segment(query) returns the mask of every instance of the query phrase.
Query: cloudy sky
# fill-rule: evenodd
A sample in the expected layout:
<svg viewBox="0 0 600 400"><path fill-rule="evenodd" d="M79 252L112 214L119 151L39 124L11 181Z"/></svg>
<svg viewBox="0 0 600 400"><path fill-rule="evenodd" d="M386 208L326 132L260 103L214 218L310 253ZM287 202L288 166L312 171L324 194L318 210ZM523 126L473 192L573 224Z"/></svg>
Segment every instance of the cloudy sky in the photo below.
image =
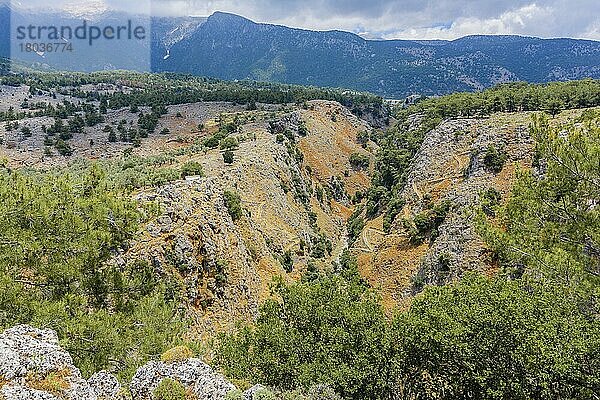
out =
<svg viewBox="0 0 600 400"><path fill-rule="evenodd" d="M85 8L91 9L112 8L135 10L151 7L154 14L173 15L209 15L215 11L225 11L242 15L258 22L276 23L294 27L323 30L338 29L358 33L368 38L403 39L451 39L472 34L515 34L545 37L570 37L600 40L600 0L385 0L89 0L85 1L57 0L52 3L78 9ZM24 3L35 4L48 4L47 0L19 0Z"/></svg>

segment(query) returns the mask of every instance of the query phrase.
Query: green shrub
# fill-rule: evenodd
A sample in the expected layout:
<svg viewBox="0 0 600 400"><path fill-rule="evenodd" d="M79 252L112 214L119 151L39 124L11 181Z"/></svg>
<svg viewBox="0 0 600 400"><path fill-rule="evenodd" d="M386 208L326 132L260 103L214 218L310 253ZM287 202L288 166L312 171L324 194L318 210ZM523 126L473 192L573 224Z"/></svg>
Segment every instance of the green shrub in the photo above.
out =
<svg viewBox="0 0 600 400"><path fill-rule="evenodd" d="M218 132L203 141L203 145L208 148L214 149L218 147L220 142L225 136L222 132Z"/></svg>
<svg viewBox="0 0 600 400"><path fill-rule="evenodd" d="M350 218L348 219L347 226L348 234L350 243L354 243L358 239L362 232L366 224L364 219L362 216L363 207L357 207L357 208Z"/></svg>
<svg viewBox="0 0 600 400"><path fill-rule="evenodd" d="M236 149L239 145L239 143L237 139L233 137L227 137L223 139L220 142L219 146L221 150L231 150Z"/></svg>
<svg viewBox="0 0 600 400"><path fill-rule="evenodd" d="M277 300L269 299L262 305L255 327L246 327L231 335L221 335L215 361L230 377L247 379L287 390L291 390L303 387L307 389L316 382L325 382L348 398L361 399L384 399L390 394L384 382L388 366L386 318L376 296L367 289L355 273L348 273L346 278L341 275L325 275L314 279L288 285L279 283L274 288Z"/></svg>
<svg viewBox="0 0 600 400"><path fill-rule="evenodd" d="M233 151L229 150L228 150L223 153L223 157L224 163L228 164L232 164L234 161L234 155Z"/></svg>
<svg viewBox="0 0 600 400"><path fill-rule="evenodd" d="M241 199L238 193L230 191L225 191L223 194L224 201L229 213L231 217L234 222L238 220L242 217L243 213L241 203Z"/></svg>
<svg viewBox="0 0 600 400"><path fill-rule="evenodd" d="M285 391L280 395L281 400L308 400L310 399L308 397L304 395L302 391L297 389L298 390L290 391ZM309 400L318 400L317 398L316 398L312 399Z"/></svg>
<svg viewBox="0 0 600 400"><path fill-rule="evenodd" d="M481 206L484 213L489 216L495 216L495 208L500 204L501 198L501 193L493 187L490 187L483 193L481 202Z"/></svg>
<svg viewBox="0 0 600 400"><path fill-rule="evenodd" d="M281 262L285 271L289 273L292 272L294 263L293 260L292 253L290 250L286 250L288 251L285 251L282 257L282 262Z"/></svg>
<svg viewBox="0 0 600 400"><path fill-rule="evenodd" d="M200 177L204 176L204 174L203 169L201 164L195 161L187 161L181 168L181 177L184 178L188 176L200 176Z"/></svg>
<svg viewBox="0 0 600 400"><path fill-rule="evenodd" d="M483 161L486 168L491 171L495 173L499 173L503 168L507 158L507 154L503 151L499 150L494 146L490 145L486 150Z"/></svg>
<svg viewBox="0 0 600 400"><path fill-rule="evenodd" d="M223 260L218 260L216 264L216 270L214 271L215 275L215 279L217 287L222 287L226 284L228 279L227 274L227 270L229 266L228 262Z"/></svg>
<svg viewBox="0 0 600 400"><path fill-rule="evenodd" d="M429 209L417 214L412 221L404 221L405 225L408 229L411 242L417 244L423 243L426 239L435 240L438 234L438 228L444 221L451 208L451 204L450 201L444 201Z"/></svg>
<svg viewBox="0 0 600 400"><path fill-rule="evenodd" d="M370 135L368 131L360 131L357 135L357 141L364 147L366 147L367 144L370 139Z"/></svg>
<svg viewBox="0 0 600 400"><path fill-rule="evenodd" d="M54 145L59 154L63 156L69 156L73 154L73 151L71 147L66 141L61 139L57 139Z"/></svg>
<svg viewBox="0 0 600 400"><path fill-rule="evenodd" d="M168 350L161 355L161 361L168 363L172 363L181 362L189 359L193 357L194 355L192 351L189 347L185 346L177 346Z"/></svg>
<svg viewBox="0 0 600 400"><path fill-rule="evenodd" d="M263 388L261 388L255 392L252 398L252 400L277 400L277 398L275 394L271 391L267 389Z"/></svg>
<svg viewBox="0 0 600 400"><path fill-rule="evenodd" d="M352 153L349 159L349 161L351 165L354 169L361 170L368 169L370 162L370 160L368 156L358 153Z"/></svg>
<svg viewBox="0 0 600 400"><path fill-rule="evenodd" d="M177 313L176 300L178 290L167 274L159 281L150 265L142 260L117 267L107 262L115 252L128 249L128 242L138 230L141 216L128 194L112 190L104 171L96 166L75 175L29 172L0 173L0 329L24 323L51 328L57 331L63 345L70 353L76 365L86 376L101 369L112 368L124 380L128 379L149 356L176 346L186 321Z"/></svg>
<svg viewBox="0 0 600 400"><path fill-rule="evenodd" d="M310 387L307 393L308 400L343 400L333 389L326 385L318 384Z"/></svg>
<svg viewBox="0 0 600 400"><path fill-rule="evenodd" d="M389 232L392 225L397 216L402 210L404 208L405 202L403 199L399 199L393 198L388 205L388 206L384 215L383 228L385 232Z"/></svg>
<svg viewBox="0 0 600 400"><path fill-rule="evenodd" d="M490 279L477 275L469 275L458 283L443 287L428 287L422 296L415 298L409 310L397 316L391 328L391 342L394 348L391 362L399 367L393 374L397 383L402 386L405 398L417 398L426 392L430 398L448 399L465 398L490 399L568 398L591 399L594 388L600 378L598 373L599 359L593 355L600 347L600 326L588 319L576 303L564 299L565 292L538 283L513 281L500 277Z"/></svg>
<svg viewBox="0 0 600 400"><path fill-rule="evenodd" d="M309 133L309 131L305 123L306 122L301 122L298 127L298 134L303 137L308 135Z"/></svg>
<svg viewBox="0 0 600 400"><path fill-rule="evenodd" d="M21 131L24 137L31 137L32 135L32 133L30 127L26 126L23 126L21 129Z"/></svg>
<svg viewBox="0 0 600 400"><path fill-rule="evenodd" d="M225 400L244 400L243 392L242 391L238 389L235 389L228 392L225 397Z"/></svg>
<svg viewBox="0 0 600 400"><path fill-rule="evenodd" d="M179 382L169 378L166 378L161 381L157 387L153 392L153 400L186 400L186 389L184 385Z"/></svg>

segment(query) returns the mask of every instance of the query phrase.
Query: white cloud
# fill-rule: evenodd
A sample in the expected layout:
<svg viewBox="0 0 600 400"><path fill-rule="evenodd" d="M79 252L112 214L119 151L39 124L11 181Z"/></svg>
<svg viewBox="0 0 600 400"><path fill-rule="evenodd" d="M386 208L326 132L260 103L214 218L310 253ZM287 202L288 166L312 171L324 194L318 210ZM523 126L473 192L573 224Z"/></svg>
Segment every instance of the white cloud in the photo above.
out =
<svg viewBox="0 0 600 400"><path fill-rule="evenodd" d="M504 12L499 17L483 19L471 17L462 17L458 18L448 26L420 27L415 27L382 35L387 39L454 39L468 35L483 34L502 34L510 35L514 34L527 35L552 36L552 31L544 28L544 26L555 26L555 17L550 7L541 7L534 3L522 7L518 9Z"/></svg>
<svg viewBox="0 0 600 400"><path fill-rule="evenodd" d="M588 26L588 28L582 36L582 38L586 38L596 40L600 40L600 21L596 21L596 22Z"/></svg>
<svg viewBox="0 0 600 400"><path fill-rule="evenodd" d="M90 0L86 1L64 0L53 0L51 4L77 3L81 5L100 2L110 8L135 12L148 9L151 1L153 13L163 15L209 15L216 11L232 12L259 22L275 23L295 27L323 30L336 29L359 33L368 32L365 36L372 37L415 39L451 39L472 34L516 34L546 37L570 37L600 39L600 1L596 0L377 0L161 0ZM47 8L48 0L17 0Z"/></svg>

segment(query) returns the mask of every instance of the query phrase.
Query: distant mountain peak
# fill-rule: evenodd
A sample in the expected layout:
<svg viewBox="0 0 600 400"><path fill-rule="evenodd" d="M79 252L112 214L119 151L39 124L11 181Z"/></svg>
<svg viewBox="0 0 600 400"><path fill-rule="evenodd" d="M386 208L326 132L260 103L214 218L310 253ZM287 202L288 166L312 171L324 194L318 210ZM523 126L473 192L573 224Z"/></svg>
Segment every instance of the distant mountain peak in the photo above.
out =
<svg viewBox="0 0 600 400"><path fill-rule="evenodd" d="M215 23L215 22L223 24L257 24L249 19L248 19L237 14L219 11L216 11L208 17L207 22L210 23Z"/></svg>
<svg viewBox="0 0 600 400"><path fill-rule="evenodd" d="M372 92L388 98L402 98L409 94L439 95L459 91L480 90L503 82L514 81L543 82L589 78L600 79L600 41L565 39L541 39L532 37L475 35L449 41L383 40L366 40L353 33L338 31L314 31L256 22L232 13L218 11L206 18L188 17L152 17L151 65L154 72L179 72L231 80L242 79L308 85L338 87ZM126 66L132 60L148 58L148 47L133 44L117 47L109 60L100 53L95 61L86 58L78 68L84 71L110 68L118 62ZM0 56L10 54L9 29L0 30ZM73 14L51 15L56 24L71 24L80 23ZM0 26L8 26L11 14L0 9ZM74 8L74 13L80 15L89 11L89 4ZM115 17L108 14L100 14L96 19L99 23ZM57 57L51 67L60 68L62 60ZM12 14L13 20L21 13L20 9ZM121 19L128 16L119 14Z"/></svg>

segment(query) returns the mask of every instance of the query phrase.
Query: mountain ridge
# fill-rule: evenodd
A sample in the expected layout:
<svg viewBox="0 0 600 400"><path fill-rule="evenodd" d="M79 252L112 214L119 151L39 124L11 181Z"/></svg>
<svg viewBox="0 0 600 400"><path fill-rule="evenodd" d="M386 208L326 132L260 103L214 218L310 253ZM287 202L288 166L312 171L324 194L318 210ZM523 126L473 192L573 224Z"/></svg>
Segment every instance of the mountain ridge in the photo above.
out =
<svg viewBox="0 0 600 400"><path fill-rule="evenodd" d="M599 76L600 42L588 40L550 39L505 35L499 36L473 35L450 41L437 41L433 44L410 40L368 40L350 32L334 31L313 31L268 24L261 24L233 14L216 12L186 40L175 44L171 50L172 57L165 62L153 60L154 70L192 73L227 79L251 79L323 86L339 86L368 91L387 97L396 98L415 93L434 95L458 91L480 90L503 82L520 80L538 82ZM231 48L245 49L240 53L231 54ZM205 61L203 57L214 61Z"/></svg>
<svg viewBox="0 0 600 400"><path fill-rule="evenodd" d="M151 17L152 33L150 43L126 43L119 49L100 43L103 52L79 60L72 68L86 72L105 69L127 69L137 65L145 65L153 72L171 72L197 75L229 80L249 80L329 87L338 87L374 93L387 98L403 98L412 94L441 95L459 91L478 91L504 82L523 81L538 83L600 77L600 42L586 39L552 38L548 39L514 35L472 35L448 41L396 40L374 40L364 38L354 33L337 30L317 31L256 22L238 15L219 11L207 17ZM25 62L42 64L59 69L68 69L69 65L62 65L68 58L47 55L42 60L35 54L18 54ZM0 32L0 56L8 56L8 31ZM0 20L9 23L11 19L10 8L0 7ZM77 18L65 17L61 20L48 16L55 23L81 23ZM108 13L96 19L97 24L114 20L114 14ZM45 17L24 15L13 10L12 20ZM109 53L110 59L101 58Z"/></svg>

